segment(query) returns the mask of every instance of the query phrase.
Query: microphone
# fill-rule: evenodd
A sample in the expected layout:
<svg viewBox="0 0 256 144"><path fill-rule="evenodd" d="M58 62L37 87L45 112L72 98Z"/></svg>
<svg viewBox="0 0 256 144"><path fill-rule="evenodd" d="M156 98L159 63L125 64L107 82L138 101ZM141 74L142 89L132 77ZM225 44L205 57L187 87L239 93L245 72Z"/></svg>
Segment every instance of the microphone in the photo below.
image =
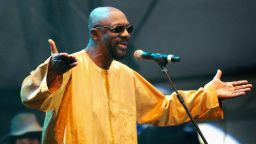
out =
<svg viewBox="0 0 256 144"><path fill-rule="evenodd" d="M135 58L140 60L141 59L154 60L158 62L165 61L169 63L176 62L180 62L180 59L182 59L178 56L170 54L164 54L158 53L146 52L141 50L137 50L134 52L134 56Z"/></svg>

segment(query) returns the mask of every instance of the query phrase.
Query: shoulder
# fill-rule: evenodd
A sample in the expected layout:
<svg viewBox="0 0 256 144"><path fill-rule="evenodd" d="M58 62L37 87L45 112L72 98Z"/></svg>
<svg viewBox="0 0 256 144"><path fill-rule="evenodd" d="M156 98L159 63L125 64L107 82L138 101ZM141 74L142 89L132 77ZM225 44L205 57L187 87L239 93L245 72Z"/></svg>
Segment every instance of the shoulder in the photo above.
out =
<svg viewBox="0 0 256 144"><path fill-rule="evenodd" d="M137 72L128 66L122 63L117 61L113 61L111 68L114 72L115 71L120 74L122 73L122 75L129 76L129 77L131 76L135 79L140 79L144 80L143 76L142 76Z"/></svg>
<svg viewBox="0 0 256 144"><path fill-rule="evenodd" d="M78 58L83 56L85 52L84 50L80 50L80 51L75 52L70 55L77 57Z"/></svg>
<svg viewBox="0 0 256 144"><path fill-rule="evenodd" d="M78 61L78 63L86 63L90 60L88 60L89 58L84 49L82 50L81 50L77 52L70 54L73 56L75 56Z"/></svg>

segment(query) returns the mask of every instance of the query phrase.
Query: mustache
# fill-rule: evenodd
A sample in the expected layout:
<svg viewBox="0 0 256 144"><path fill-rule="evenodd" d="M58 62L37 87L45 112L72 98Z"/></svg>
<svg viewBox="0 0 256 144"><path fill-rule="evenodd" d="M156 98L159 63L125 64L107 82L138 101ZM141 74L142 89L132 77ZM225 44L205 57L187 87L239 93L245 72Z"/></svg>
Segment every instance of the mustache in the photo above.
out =
<svg viewBox="0 0 256 144"><path fill-rule="evenodd" d="M123 43L128 44L130 41L130 39L126 37L123 37L118 39L118 43Z"/></svg>

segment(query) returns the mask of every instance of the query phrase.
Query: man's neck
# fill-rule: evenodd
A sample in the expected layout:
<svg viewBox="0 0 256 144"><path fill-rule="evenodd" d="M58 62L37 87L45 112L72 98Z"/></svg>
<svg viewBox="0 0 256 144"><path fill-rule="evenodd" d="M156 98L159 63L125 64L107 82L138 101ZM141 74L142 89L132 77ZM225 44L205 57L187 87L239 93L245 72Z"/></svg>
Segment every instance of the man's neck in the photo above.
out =
<svg viewBox="0 0 256 144"><path fill-rule="evenodd" d="M87 53L94 63L98 66L103 69L108 70L113 60L114 59L110 56L108 51L107 48L98 46L99 47L97 47L92 44L88 44L85 50L86 50Z"/></svg>

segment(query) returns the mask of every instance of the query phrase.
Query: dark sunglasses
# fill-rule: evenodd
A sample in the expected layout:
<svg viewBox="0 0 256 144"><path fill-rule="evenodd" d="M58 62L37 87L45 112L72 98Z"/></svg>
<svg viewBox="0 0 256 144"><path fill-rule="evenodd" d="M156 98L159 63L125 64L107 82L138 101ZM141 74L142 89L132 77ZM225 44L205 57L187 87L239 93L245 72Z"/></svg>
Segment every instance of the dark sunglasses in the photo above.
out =
<svg viewBox="0 0 256 144"><path fill-rule="evenodd" d="M125 29L126 29L128 33L132 33L133 31L133 26L131 25L116 25L112 26L94 26L94 28L106 28L115 33L121 33L125 31Z"/></svg>

